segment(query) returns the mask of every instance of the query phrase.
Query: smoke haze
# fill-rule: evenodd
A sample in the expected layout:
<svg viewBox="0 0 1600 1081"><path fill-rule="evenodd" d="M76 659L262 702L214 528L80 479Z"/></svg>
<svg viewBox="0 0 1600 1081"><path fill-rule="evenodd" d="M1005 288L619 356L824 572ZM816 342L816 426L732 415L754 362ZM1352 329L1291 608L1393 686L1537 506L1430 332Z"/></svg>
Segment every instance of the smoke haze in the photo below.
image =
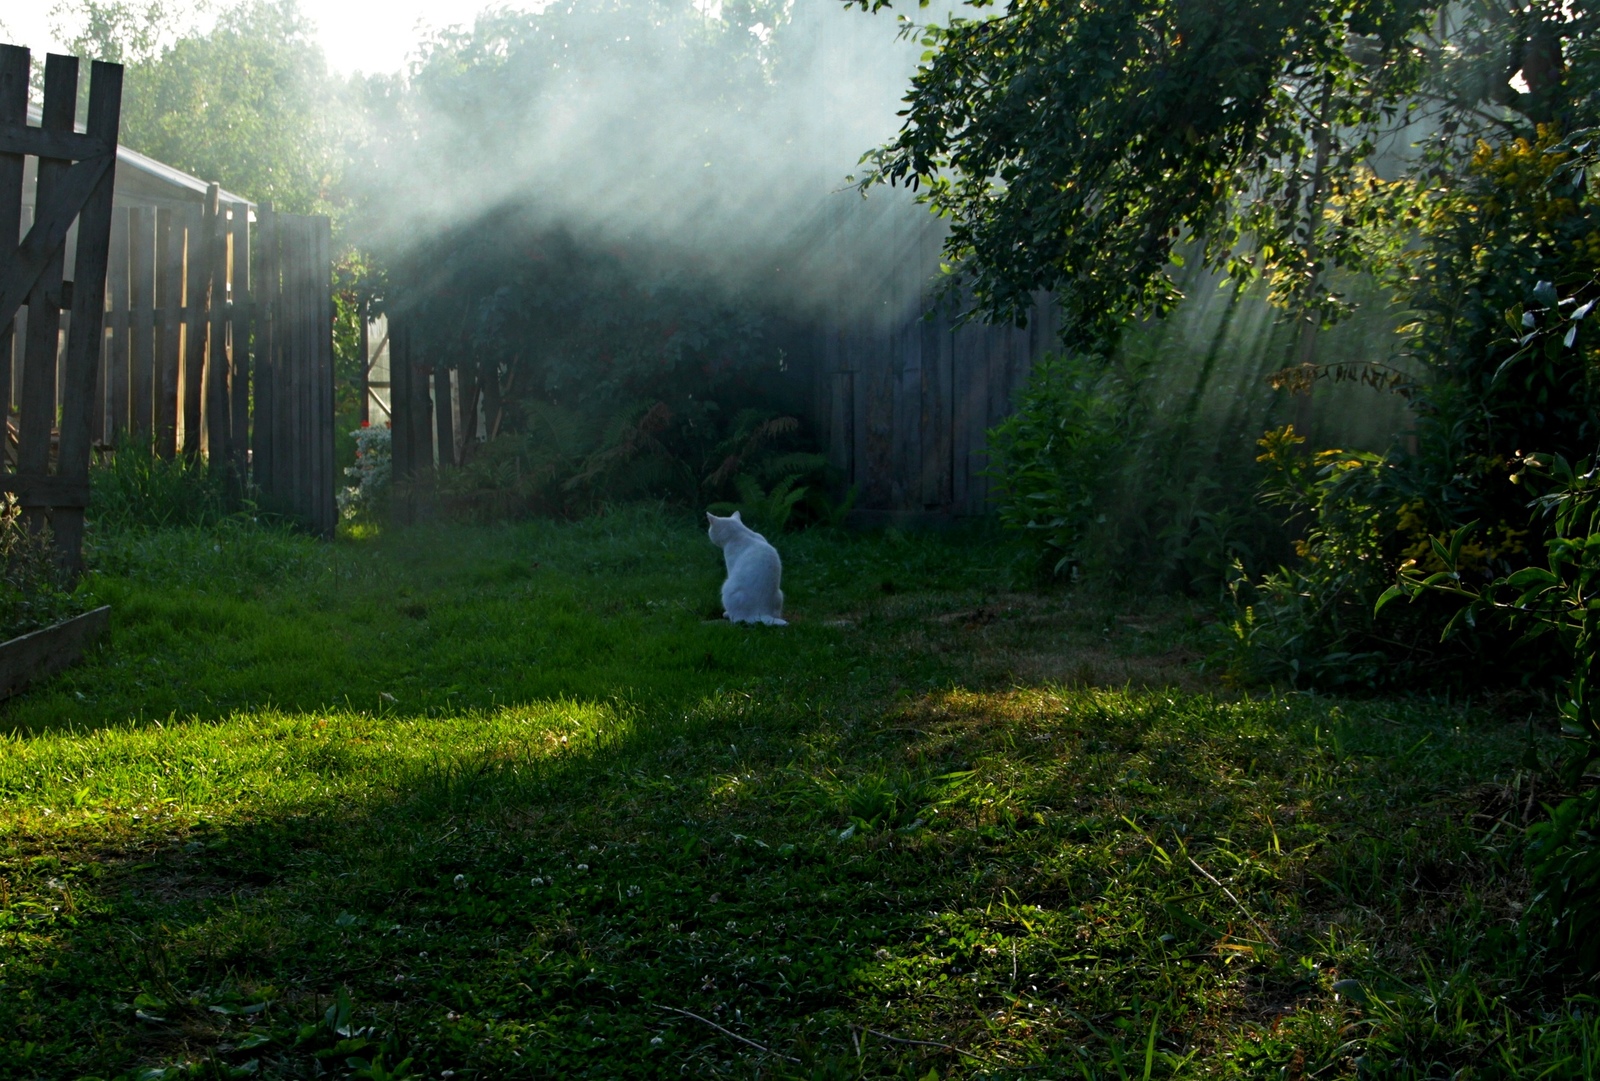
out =
<svg viewBox="0 0 1600 1081"><path fill-rule="evenodd" d="M847 180L863 153L895 134L899 110L920 51L916 42L900 40L894 18L861 14L833 0L696 4L688 0L602 0L551 6L540 12L488 11L472 29L439 34L424 45L403 83L373 82L370 188L356 240L382 250L404 251L414 240L497 214L522 227L562 229L598 244L629 243L667 251L733 286L761 277L791 280L795 299L824 300L847 265L858 290L864 278L884 279L899 259L882 244L882 219L926 214L903 192L877 188L866 206ZM923 259L918 276L934 269Z"/></svg>

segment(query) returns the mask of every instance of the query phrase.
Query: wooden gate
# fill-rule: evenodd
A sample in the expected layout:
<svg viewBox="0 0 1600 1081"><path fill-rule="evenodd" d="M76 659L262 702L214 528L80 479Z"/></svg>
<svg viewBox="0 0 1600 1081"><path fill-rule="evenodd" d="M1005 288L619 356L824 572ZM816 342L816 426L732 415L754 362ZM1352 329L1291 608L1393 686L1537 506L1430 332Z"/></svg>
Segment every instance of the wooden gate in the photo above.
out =
<svg viewBox="0 0 1600 1081"><path fill-rule="evenodd" d="M449 369L427 365L415 351L410 314L391 311L388 315L389 408L391 412L392 482L391 508L397 522L410 523L427 516L433 508L432 480L437 457L436 436L441 447L453 445Z"/></svg>
<svg viewBox="0 0 1600 1081"><path fill-rule="evenodd" d="M295 516L321 535L331 536L336 524L334 442L334 373L333 369L330 224L327 218L276 213L264 202L258 213L254 277L258 315L254 351L255 381L252 474L265 504Z"/></svg>
<svg viewBox="0 0 1600 1081"><path fill-rule="evenodd" d="M95 384L101 344L123 71L120 65L93 63L85 132L75 130L79 64L75 57L47 55L41 127L27 125L29 51L15 46L0 46L0 250L10 253L0 275L0 395L9 400L15 354L11 325L24 304L28 310L18 402L2 404L16 407L16 454L0 474L0 489L14 494L32 524L50 524L62 566L75 576L81 568L84 509L88 503ZM38 158L34 222L21 238L24 163L29 154ZM65 243L75 220L78 226L71 281L65 279ZM59 355L62 309L71 312L64 353Z"/></svg>
<svg viewBox="0 0 1600 1081"><path fill-rule="evenodd" d="M269 510L293 516L320 534L331 535L335 526L333 445L332 270L328 219L273 213L171 168L116 146L117 90L96 64L87 132L73 130L77 60L49 57L45 109L36 128L27 122L28 52L0 45L0 241L9 251L25 227L29 235L0 277L0 415L10 433L0 491L14 491L27 512L50 519L68 566L78 563L90 449L206 459ZM77 210L62 200L95 188L78 220L75 264L69 232ZM39 162L36 200L30 206L24 189L25 163ZM114 169L119 155L137 184L126 188ZM67 326L65 358L57 362L62 323ZM84 165L103 170L90 185Z"/></svg>

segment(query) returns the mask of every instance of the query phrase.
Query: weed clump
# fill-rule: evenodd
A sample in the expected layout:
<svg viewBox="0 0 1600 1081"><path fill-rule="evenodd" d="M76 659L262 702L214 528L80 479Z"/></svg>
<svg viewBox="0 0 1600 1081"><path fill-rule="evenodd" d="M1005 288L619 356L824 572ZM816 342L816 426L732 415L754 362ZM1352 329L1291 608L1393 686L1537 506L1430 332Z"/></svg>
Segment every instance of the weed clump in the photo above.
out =
<svg viewBox="0 0 1600 1081"><path fill-rule="evenodd" d="M87 610L87 602L68 589L57 560L48 526L34 527L25 517L14 496L8 495L0 505L0 642L56 623Z"/></svg>

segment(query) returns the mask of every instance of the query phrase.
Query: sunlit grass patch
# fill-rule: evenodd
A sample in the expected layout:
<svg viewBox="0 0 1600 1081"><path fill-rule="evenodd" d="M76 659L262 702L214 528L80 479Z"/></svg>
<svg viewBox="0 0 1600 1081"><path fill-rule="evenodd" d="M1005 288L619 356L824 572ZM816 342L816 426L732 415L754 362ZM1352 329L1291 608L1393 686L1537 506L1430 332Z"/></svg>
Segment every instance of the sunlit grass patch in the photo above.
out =
<svg viewBox="0 0 1600 1081"><path fill-rule="evenodd" d="M620 737L629 721L614 705L549 701L439 718L421 718L357 712L287 713L269 709L205 723L169 722L102 728L84 733L56 731L35 736L0 735L0 834L48 819L55 829L154 806L167 817L251 813L271 814L331 802L347 804L377 793L396 794L415 784L421 774L465 762L496 763L587 750Z"/></svg>

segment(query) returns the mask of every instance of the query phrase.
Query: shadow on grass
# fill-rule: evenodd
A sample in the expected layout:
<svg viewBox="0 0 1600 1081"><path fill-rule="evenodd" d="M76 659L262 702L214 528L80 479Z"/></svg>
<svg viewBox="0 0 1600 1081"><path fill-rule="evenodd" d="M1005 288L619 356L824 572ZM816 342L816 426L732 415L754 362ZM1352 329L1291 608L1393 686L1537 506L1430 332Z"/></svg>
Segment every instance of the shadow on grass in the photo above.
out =
<svg viewBox="0 0 1600 1081"><path fill-rule="evenodd" d="M7 833L9 959L0 1077L110 1075L138 1064L197 1063L214 1074L371 1076L376 1049L432 1077L450 1069L494 1077L784 1077L1011 1076L1026 1067L1098 1077L1166 1076L1197 1056L1216 1061L1247 1046L1265 1077L1282 1068L1349 1065L1356 1051L1341 1031L1360 1011L1330 990L1337 977L1375 972L1374 956L1419 933L1419 923L1348 913L1375 900L1428 908L1432 934L1511 903L1474 833L1438 795L1471 788L1521 749L1506 732L1426 710L1347 718L1331 702L1219 702L1204 696L1042 688L899 691L882 682L848 696L821 682L792 681L708 695L684 710L547 703L448 720L290 717L252 733L252 743L278 745L302 785L281 803L219 783L205 806L64 807L19 817ZM282 768L262 751L251 777ZM131 759L151 754L158 742L122 747ZM339 1034L339 995L356 1004Z"/></svg>

